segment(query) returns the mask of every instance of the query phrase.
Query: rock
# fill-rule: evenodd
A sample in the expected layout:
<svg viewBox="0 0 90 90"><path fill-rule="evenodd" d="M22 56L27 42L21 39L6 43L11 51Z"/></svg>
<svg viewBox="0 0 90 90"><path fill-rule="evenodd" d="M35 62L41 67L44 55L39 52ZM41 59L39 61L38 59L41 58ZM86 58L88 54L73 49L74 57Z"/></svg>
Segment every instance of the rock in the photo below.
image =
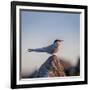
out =
<svg viewBox="0 0 90 90"><path fill-rule="evenodd" d="M62 64L61 65L60 60L56 55L52 55L52 56L48 58L46 62L41 66L38 72L37 77L60 77L65 76L64 68Z"/></svg>

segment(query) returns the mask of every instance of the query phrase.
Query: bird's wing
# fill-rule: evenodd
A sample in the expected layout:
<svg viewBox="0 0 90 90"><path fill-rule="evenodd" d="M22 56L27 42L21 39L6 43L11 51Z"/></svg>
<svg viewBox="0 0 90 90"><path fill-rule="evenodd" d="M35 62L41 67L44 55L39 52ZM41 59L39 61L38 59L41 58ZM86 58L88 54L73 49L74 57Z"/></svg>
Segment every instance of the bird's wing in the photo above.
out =
<svg viewBox="0 0 90 90"><path fill-rule="evenodd" d="M38 52L43 52L52 53L53 49L54 51L55 45L51 44L53 45L50 45L46 47L39 48L33 49L29 49L29 52L33 51Z"/></svg>
<svg viewBox="0 0 90 90"><path fill-rule="evenodd" d="M47 52L47 47L44 47L42 48L30 49L30 51L39 52Z"/></svg>
<svg viewBox="0 0 90 90"><path fill-rule="evenodd" d="M47 53L52 53L55 48L55 45L53 44L51 45L50 45L46 47L42 48L45 49Z"/></svg>

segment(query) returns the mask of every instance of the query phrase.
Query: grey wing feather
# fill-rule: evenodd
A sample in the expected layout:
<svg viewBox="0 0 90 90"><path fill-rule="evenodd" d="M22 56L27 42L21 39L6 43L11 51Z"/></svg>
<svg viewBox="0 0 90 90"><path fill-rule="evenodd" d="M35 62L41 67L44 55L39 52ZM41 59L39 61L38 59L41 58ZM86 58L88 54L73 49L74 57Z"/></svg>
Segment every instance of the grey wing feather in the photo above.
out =
<svg viewBox="0 0 90 90"><path fill-rule="evenodd" d="M31 51L38 52L47 52L48 50L48 48L47 47L43 47L43 48L32 49L28 49L28 52L33 52Z"/></svg>
<svg viewBox="0 0 90 90"><path fill-rule="evenodd" d="M52 45L46 47L34 49L28 49L29 52L33 52L31 51L38 52L46 52L51 54L53 50L55 47L56 46Z"/></svg>

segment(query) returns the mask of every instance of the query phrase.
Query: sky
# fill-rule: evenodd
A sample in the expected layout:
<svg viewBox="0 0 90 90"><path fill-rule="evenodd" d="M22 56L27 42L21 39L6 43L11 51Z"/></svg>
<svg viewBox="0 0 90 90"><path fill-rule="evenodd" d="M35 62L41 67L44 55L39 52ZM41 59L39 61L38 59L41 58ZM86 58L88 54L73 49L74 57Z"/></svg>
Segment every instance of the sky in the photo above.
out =
<svg viewBox="0 0 90 90"><path fill-rule="evenodd" d="M63 43L62 41L62 46L60 51L59 54L60 57L70 61L74 65L77 60L77 59L80 54L80 14L74 13L68 13L58 12L60 13L54 12L32 11L28 11L22 10L21 13L21 52L22 50L21 55L21 73L24 75L28 75L34 71L34 70L39 68L47 59L50 55L46 53L39 53L31 52L27 52L27 49L32 48L39 48L44 47L50 45L54 42L55 39L61 39L65 41Z"/></svg>

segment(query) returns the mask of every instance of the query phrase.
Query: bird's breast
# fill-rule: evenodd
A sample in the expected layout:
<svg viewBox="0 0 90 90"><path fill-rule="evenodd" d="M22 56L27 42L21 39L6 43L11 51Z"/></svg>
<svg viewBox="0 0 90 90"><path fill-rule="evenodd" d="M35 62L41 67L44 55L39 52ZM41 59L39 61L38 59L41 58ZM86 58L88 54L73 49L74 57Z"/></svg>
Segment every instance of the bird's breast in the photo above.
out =
<svg viewBox="0 0 90 90"><path fill-rule="evenodd" d="M58 48L55 48L52 53L56 53L60 50Z"/></svg>

